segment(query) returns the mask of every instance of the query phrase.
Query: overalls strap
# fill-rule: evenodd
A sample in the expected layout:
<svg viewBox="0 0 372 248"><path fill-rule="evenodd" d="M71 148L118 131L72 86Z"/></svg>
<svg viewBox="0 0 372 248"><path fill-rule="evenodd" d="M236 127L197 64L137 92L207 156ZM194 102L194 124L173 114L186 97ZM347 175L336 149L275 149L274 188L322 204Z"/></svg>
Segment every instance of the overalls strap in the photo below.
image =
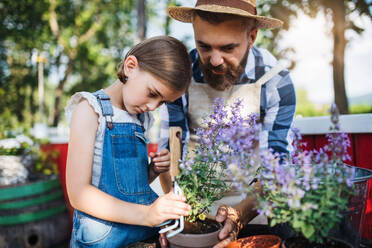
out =
<svg viewBox="0 0 372 248"><path fill-rule="evenodd" d="M113 109L111 103L110 98L107 94L106 95L102 89L92 94L96 96L99 103L101 107L103 116L104 116L106 120L107 126L110 130L113 128L113 123L112 119L113 113Z"/></svg>

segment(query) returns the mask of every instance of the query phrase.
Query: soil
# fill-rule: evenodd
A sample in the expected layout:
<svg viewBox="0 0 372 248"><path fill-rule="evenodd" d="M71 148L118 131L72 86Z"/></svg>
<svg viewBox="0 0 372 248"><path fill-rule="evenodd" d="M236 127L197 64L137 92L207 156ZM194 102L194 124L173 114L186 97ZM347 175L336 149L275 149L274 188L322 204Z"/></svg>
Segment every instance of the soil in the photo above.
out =
<svg viewBox="0 0 372 248"><path fill-rule="evenodd" d="M273 237L274 238L261 238L249 237L249 238L241 240L240 242L242 246L247 245L247 244L253 242L251 241L255 241L256 246L259 247L270 247L278 243L278 239Z"/></svg>
<svg viewBox="0 0 372 248"><path fill-rule="evenodd" d="M213 220L207 219L202 222L194 222L196 223L185 222L184 231L181 233L188 234L202 234L214 232L218 230L222 225Z"/></svg>
<svg viewBox="0 0 372 248"><path fill-rule="evenodd" d="M237 240L227 246L227 248L272 248L279 247L281 242L281 240L279 237L271 235L258 235L256 236L252 236L240 239Z"/></svg>
<svg viewBox="0 0 372 248"><path fill-rule="evenodd" d="M324 243L320 244L316 243L309 243L309 241L302 237L294 237L285 240L285 247L288 248L300 248L298 247L305 248L351 248L353 247L341 241L327 238Z"/></svg>

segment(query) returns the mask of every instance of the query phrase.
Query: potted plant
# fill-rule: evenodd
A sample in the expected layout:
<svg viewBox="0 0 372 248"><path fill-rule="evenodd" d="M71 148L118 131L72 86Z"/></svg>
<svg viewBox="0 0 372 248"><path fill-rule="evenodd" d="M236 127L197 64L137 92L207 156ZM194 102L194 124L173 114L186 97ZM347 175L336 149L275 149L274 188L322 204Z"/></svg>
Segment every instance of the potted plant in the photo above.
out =
<svg viewBox="0 0 372 248"><path fill-rule="evenodd" d="M22 134L10 135L6 138L0 140L0 186L16 184L35 181L43 178L54 177L59 173L55 161L58 156L58 151L50 151L41 149L41 146L48 142L45 140L36 139L32 137Z"/></svg>
<svg viewBox="0 0 372 248"><path fill-rule="evenodd" d="M24 183L27 178L29 173L22 161L24 161L27 154L34 143L32 139L27 136L23 135L18 135L14 137L7 137L0 140L0 186L2 186L20 183Z"/></svg>
<svg viewBox="0 0 372 248"><path fill-rule="evenodd" d="M197 135L200 139L192 153L187 153L180 165L181 173L177 176L177 180L183 191L188 203L192 207L190 215L185 218L186 222L184 232L169 239L171 247L210 247L219 242L218 235L220 225L206 218L212 203L222 198L227 191L230 190L232 185L227 184L225 180L229 173L227 165L245 166L244 176L246 181L250 182L254 181L259 165L257 162L258 155L257 151L258 137L260 126L255 124L258 122L257 115L241 116L241 111L242 105L240 100L236 101L232 106L224 106L223 99L219 98L215 100L213 112L204 119L202 127L197 130ZM200 235L202 233L208 237ZM206 242L210 237L210 241Z"/></svg>
<svg viewBox="0 0 372 248"><path fill-rule="evenodd" d="M58 154L52 152L39 150L41 141L22 134L10 136L0 140L0 239L5 247L25 247L54 246L68 238L70 230L70 224L61 186L57 177L57 170L56 163L53 161ZM49 233L53 233L52 237Z"/></svg>
<svg viewBox="0 0 372 248"><path fill-rule="evenodd" d="M342 161L348 157L346 150L349 145L347 134L339 132L337 110L332 106L332 124L331 133L327 135L329 144L318 150L310 151L301 150L301 136L298 130L294 130L294 148L291 159L282 157L267 150L260 153L261 166L257 177L263 188L262 194L256 194L259 203L258 211L266 215L270 221L270 226L283 223L288 224L295 233L295 237L285 240L281 246L286 247L352 247L341 241L328 238L330 230L336 228L348 208L348 200L352 193L353 168L344 165ZM250 188L240 175L241 169L236 166L230 166L231 171L235 176L236 182L244 193Z"/></svg>
<svg viewBox="0 0 372 248"><path fill-rule="evenodd" d="M281 243L281 238L275 235L253 235L255 236L244 237L246 238L241 238L232 242L228 244L226 248L248 248L252 247L257 248L279 248Z"/></svg>

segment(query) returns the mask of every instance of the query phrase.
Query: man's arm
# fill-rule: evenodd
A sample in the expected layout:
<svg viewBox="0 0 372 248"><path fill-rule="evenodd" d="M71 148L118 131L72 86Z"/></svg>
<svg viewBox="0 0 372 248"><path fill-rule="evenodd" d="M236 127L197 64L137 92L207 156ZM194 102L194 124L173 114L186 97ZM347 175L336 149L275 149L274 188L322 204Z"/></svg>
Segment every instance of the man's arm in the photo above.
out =
<svg viewBox="0 0 372 248"><path fill-rule="evenodd" d="M182 128L182 143L185 144L186 137L188 136L187 114L187 95L183 95L182 97L171 103L163 104L160 108L160 121L161 119L160 128L160 135L159 146L158 150L169 149L169 127L178 126ZM163 191L166 193L170 191L172 186L171 178L169 172L161 173L159 176Z"/></svg>
<svg viewBox="0 0 372 248"><path fill-rule="evenodd" d="M276 152L282 154L288 154L291 146L291 141L289 137L289 133L294 117L296 106L296 99L294 86L287 70L284 70L279 73L280 78L275 78L266 83L265 87L262 88L261 107L261 112L263 119L263 130L260 142L261 142L260 147L267 147L272 149Z"/></svg>

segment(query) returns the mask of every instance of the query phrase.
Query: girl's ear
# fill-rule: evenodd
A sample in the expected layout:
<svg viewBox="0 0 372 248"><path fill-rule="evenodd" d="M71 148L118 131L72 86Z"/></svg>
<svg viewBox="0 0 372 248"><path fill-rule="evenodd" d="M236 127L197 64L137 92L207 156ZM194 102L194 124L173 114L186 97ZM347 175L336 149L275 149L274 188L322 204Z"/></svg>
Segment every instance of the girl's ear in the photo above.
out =
<svg viewBox="0 0 372 248"><path fill-rule="evenodd" d="M137 58L133 55L130 55L125 59L124 64L124 71L126 76L128 77L132 74L134 70L138 68L138 62Z"/></svg>

